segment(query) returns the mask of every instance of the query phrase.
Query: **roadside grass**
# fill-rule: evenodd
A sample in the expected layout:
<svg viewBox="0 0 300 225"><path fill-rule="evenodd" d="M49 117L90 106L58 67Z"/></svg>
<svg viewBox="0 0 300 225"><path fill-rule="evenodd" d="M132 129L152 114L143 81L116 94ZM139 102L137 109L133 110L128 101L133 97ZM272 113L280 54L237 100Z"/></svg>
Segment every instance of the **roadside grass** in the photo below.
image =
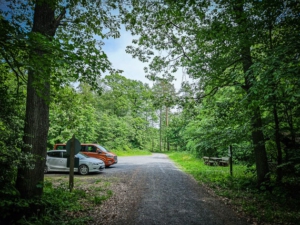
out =
<svg viewBox="0 0 300 225"><path fill-rule="evenodd" d="M58 201L54 201L55 209L51 209L56 211L56 217L55 224L59 224L58 221L62 224L85 224L89 221L93 221L93 218L86 216L91 209L93 211L102 204L102 202L109 198L113 195L112 191L109 189L110 183L102 179L96 179L96 180L92 177L86 177L82 176L74 178L74 185L73 192L70 192L68 188L69 181L69 175L61 177L45 177L44 186L44 198L48 199L52 201L53 195L57 192L61 192L61 196L65 196L64 198L60 197ZM47 222L51 221L51 218L43 222L46 224L52 224ZM68 201L65 200L66 197Z"/></svg>
<svg viewBox="0 0 300 225"><path fill-rule="evenodd" d="M245 214L252 219L253 223L266 224L299 224L300 218L300 213L299 209L300 205L300 199L274 185L272 191L257 188L254 174L250 172L246 166L240 165L233 165L233 176L230 175L229 166L225 167L217 166L211 166L205 165L202 159L197 158L190 153L186 152L169 152L171 153L166 153L182 170L190 174L201 184L211 190L223 200L226 204L230 204L237 212Z"/></svg>
<svg viewBox="0 0 300 225"><path fill-rule="evenodd" d="M122 149L120 150L119 149L111 151L116 154L118 156L130 156L147 155L151 155L152 153L150 151L137 149Z"/></svg>
<svg viewBox="0 0 300 225"><path fill-rule="evenodd" d="M109 189L110 185L110 180L101 179L96 179L93 177L84 177L86 176L75 177L74 182L74 187L72 192L70 192L68 187L69 183L69 178L68 174L63 174L60 176L55 176L45 177L43 187L44 189L42 199L30 199L26 201L21 199L2 201L0 205L4 208L3 205L6 204L6 210L2 212L3 219L0 219L0 223L10 224L43 225L54 225L58 224L73 225L80 225L95 221L95 219L98 219L98 214L93 215L91 212L95 212L99 211L102 203L113 195L113 192Z"/></svg>

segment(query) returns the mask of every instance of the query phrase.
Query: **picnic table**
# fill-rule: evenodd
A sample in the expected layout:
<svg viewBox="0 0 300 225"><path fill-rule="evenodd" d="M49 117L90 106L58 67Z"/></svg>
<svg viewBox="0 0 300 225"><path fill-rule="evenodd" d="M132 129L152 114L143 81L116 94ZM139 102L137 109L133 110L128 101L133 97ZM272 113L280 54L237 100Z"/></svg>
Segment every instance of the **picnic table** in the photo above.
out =
<svg viewBox="0 0 300 225"><path fill-rule="evenodd" d="M225 166L229 165L229 157L223 157L219 158L217 157L208 157L204 156L203 158L204 162L206 165L215 166L219 165L221 166Z"/></svg>
<svg viewBox="0 0 300 225"><path fill-rule="evenodd" d="M219 160L219 165L222 166L228 166L229 164L229 157L222 157L220 161Z"/></svg>
<svg viewBox="0 0 300 225"><path fill-rule="evenodd" d="M219 160L220 162L222 158L214 157L203 157L204 163L207 165L214 166L215 164L215 166L219 165Z"/></svg>
<svg viewBox="0 0 300 225"><path fill-rule="evenodd" d="M214 163L214 165L220 165L220 160L221 162L222 158L214 157L210 157L210 158Z"/></svg>

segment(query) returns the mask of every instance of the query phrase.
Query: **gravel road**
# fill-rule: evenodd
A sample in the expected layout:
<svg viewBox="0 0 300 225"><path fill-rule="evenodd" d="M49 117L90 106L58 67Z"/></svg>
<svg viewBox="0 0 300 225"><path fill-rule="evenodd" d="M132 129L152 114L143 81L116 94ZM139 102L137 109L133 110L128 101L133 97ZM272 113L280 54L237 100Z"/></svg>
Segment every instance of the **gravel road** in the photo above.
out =
<svg viewBox="0 0 300 225"><path fill-rule="evenodd" d="M186 174L176 167L174 163L164 154L153 154L149 156L119 157L119 163L107 169L100 175L111 182L110 187L115 195L102 205L99 213L98 221L94 221L93 224L134 225L161 225L165 224L172 225L243 225L250 224L246 220L235 213L230 207L211 195L190 176Z"/></svg>

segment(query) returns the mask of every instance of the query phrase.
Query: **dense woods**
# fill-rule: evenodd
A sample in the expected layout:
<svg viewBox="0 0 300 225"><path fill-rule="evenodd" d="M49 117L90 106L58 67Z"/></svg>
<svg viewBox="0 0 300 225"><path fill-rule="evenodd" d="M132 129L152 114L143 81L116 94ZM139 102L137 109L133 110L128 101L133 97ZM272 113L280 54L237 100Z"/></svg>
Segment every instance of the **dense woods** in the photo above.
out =
<svg viewBox="0 0 300 225"><path fill-rule="evenodd" d="M235 164L242 164L255 169L256 185L270 191L275 187L282 187L282 193L299 193L300 173L300 81L299 77L300 71L300 3L296 0L287 1L277 0L239 0L193 1L189 0L165 1L67 1L2 1L0 13L0 132L0 176L2 208L8 208L21 199L32 199L43 195L43 170L46 152L56 143L67 142L74 133L81 142L97 142L111 150L128 151L132 149L155 151L188 151L200 158L204 156L227 156L229 146L233 147L233 160ZM127 47L126 52L146 63L145 74L152 81L151 85L123 77L120 68L113 68L102 47L103 39L120 37L119 28L122 23L136 38L132 45ZM173 80L175 71L183 71L191 80L183 83L180 90L175 90ZM3 216L9 212L3 209Z"/></svg>

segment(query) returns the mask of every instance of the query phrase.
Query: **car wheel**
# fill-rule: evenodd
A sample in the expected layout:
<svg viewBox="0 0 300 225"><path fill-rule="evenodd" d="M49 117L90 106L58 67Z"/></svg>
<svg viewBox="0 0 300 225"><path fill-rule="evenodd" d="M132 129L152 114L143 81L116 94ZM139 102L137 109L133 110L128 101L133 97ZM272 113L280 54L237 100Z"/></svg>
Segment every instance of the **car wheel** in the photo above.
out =
<svg viewBox="0 0 300 225"><path fill-rule="evenodd" d="M48 168L45 164L44 170L44 174L48 173Z"/></svg>
<svg viewBox="0 0 300 225"><path fill-rule="evenodd" d="M85 165L81 165L79 168L79 174L81 175L85 175L89 173L89 170L87 166Z"/></svg>

